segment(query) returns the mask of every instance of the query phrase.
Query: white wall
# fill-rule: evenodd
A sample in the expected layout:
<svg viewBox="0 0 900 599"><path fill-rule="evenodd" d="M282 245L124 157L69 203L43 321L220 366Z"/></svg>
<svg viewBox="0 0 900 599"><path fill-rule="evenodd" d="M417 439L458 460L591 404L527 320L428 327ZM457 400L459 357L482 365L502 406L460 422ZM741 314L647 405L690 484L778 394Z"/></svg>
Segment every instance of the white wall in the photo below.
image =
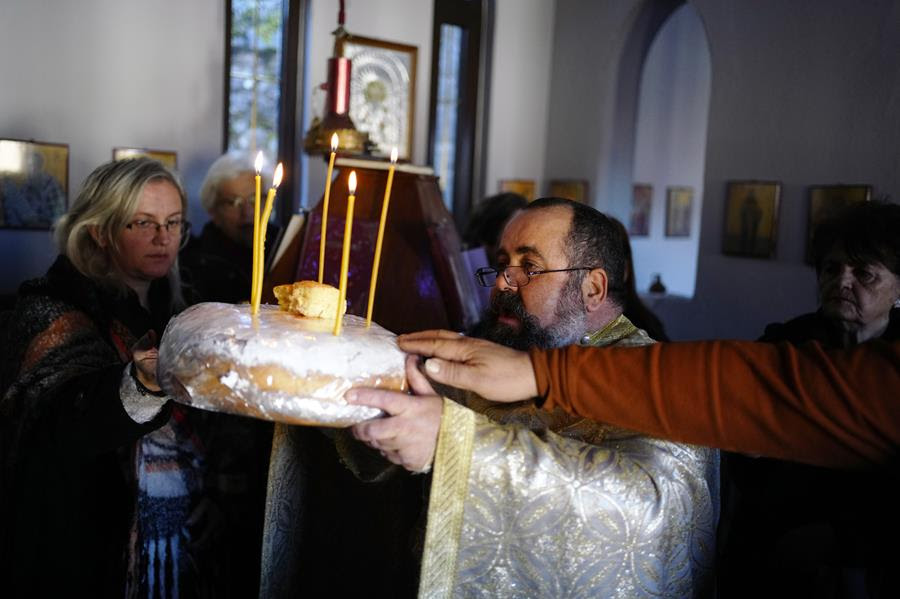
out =
<svg viewBox="0 0 900 599"><path fill-rule="evenodd" d="M693 6L685 4L666 21L653 42L646 59L641 80L636 125L633 173L634 181L653 185L653 192L649 236L632 238L636 282L639 290L644 291L649 287L653 273L660 273L669 293L690 297L694 295L699 245L710 85L710 56L703 25ZM694 193L690 223L690 237L665 237L666 209L666 191L668 186L689 186ZM611 212L627 225L630 215L630 197L611 198Z"/></svg>
<svg viewBox="0 0 900 599"><path fill-rule="evenodd" d="M610 169L612 140L614 131L615 89L619 60L628 30L636 17L640 3L635 0L617 0L605 2L593 2L589 0L557 0L553 34L554 46L551 71L549 113L545 165L546 178L585 179L589 184L590 203L603 212L610 209L609 195L604 192Z"/></svg>
<svg viewBox="0 0 900 599"><path fill-rule="evenodd" d="M841 181L873 184L876 193L900 199L900 137L900 13L900 3L884 0L861 3L839 0L768 3L762 12L757 2L704 0L695 2L706 24L712 50L713 83L706 162L706 204L703 214L696 304L690 318L674 318L698 336L756 338L767 322L780 321L816 308L814 271L803 263L808 210L807 186ZM783 186L776 258L770 261L721 255L725 192L728 179L782 180Z"/></svg>
<svg viewBox="0 0 900 599"><path fill-rule="evenodd" d="M550 71L552 58L555 0L497 0L496 5L488 130L485 190L487 196L498 192L500 179L534 179L538 198L548 190L544 175L550 89Z"/></svg>
<svg viewBox="0 0 900 599"><path fill-rule="evenodd" d="M815 308L815 274L803 262L803 241L806 231L808 185L842 182L873 184L876 193L900 197L900 95L900 4L894 1L806 0L761 3L754 0L691 0L706 28L711 55L712 82L705 162L703 210L695 296L691 302L663 302L655 306L673 338L755 338L768 322L783 320ZM557 7L546 175L580 175L602 184L612 177L611 145L618 67L627 36L646 1L557 0ZM780 180L783 184L776 256L770 261L721 255L724 198L727 181L737 179ZM599 193L595 204L602 210L609 200Z"/></svg>
<svg viewBox="0 0 900 599"><path fill-rule="evenodd" d="M222 137L224 46L224 3L219 0L158 0L154 2L132 0L2 0L0 22L0 136L69 144L69 198L73 200L87 174L99 164L110 159L113 146L132 146L176 150L180 168L193 205L192 220L206 220L196 198L206 168L221 151ZM49 232L0 229L0 292L13 292L22 280L43 274L56 255Z"/></svg>

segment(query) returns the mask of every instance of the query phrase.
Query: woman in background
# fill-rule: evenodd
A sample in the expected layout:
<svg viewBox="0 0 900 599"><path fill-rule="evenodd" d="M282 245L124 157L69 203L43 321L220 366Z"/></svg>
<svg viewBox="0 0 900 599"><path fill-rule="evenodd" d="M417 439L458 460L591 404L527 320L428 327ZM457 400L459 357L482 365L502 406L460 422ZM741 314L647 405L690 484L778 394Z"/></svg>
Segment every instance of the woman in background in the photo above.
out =
<svg viewBox="0 0 900 599"><path fill-rule="evenodd" d="M885 543L896 541L887 538L874 514L885 514L875 507L895 496L883 474L845 473L771 459L724 454L731 499L725 503L723 521L732 521L722 530L728 534L723 546L721 592L728 596L757 596L761 591L770 596L867 597L888 596L884 589L894 577L881 561ZM900 332L900 205L878 202L856 203L820 225L813 235L813 257L817 274L820 305L818 311L766 327L760 341L799 344L815 340L827 348L848 348L875 339L898 341ZM775 595L768 581L781 580ZM738 573L754 572L752 580Z"/></svg>
<svg viewBox="0 0 900 599"><path fill-rule="evenodd" d="M855 204L818 226L813 238L813 257L817 275L820 306L816 312L800 316L785 323L768 325L759 341L797 343L814 340L833 348L846 348L877 338L888 341L900 339L900 205L874 201Z"/></svg>
<svg viewBox="0 0 900 599"><path fill-rule="evenodd" d="M644 305L639 296L636 287L632 250L627 230L619 220L610 217L614 224L618 228L624 244L622 248L626 259L626 267L624 281L626 287L625 292L625 304L623 308L623 314L637 327L644 330L653 339L657 341L669 341L662 323L658 317Z"/></svg>

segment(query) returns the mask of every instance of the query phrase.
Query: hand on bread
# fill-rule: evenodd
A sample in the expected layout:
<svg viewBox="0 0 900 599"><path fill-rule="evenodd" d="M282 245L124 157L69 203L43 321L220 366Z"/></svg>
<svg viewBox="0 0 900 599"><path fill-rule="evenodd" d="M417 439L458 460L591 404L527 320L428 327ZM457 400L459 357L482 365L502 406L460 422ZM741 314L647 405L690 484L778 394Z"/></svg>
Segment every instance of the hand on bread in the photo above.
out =
<svg viewBox="0 0 900 599"><path fill-rule="evenodd" d="M424 472L430 468L434 456L441 420L443 401L434 391L424 375L418 370L416 356L407 356L406 375L414 395L408 395L400 392L375 389L351 389L344 397L351 403L376 407L386 412L387 417L363 422L352 427L354 437L380 452L388 460L414 472Z"/></svg>
<svg viewBox="0 0 900 599"><path fill-rule="evenodd" d="M445 330L429 330L398 336L398 345L403 351L425 357L425 368L431 380L459 389L469 390L488 400L500 402L515 402L534 398L538 393L537 384L530 356L525 352L515 350L486 340L466 337L454 332Z"/></svg>

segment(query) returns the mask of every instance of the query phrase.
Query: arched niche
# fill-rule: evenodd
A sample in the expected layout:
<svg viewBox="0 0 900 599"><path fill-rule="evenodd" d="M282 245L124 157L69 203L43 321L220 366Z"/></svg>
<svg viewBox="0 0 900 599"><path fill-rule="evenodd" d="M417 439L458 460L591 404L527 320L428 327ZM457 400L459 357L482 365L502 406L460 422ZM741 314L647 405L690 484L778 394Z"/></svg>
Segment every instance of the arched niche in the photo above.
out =
<svg viewBox="0 0 900 599"><path fill-rule="evenodd" d="M711 81L711 66L709 46L703 23L695 8L690 3L655 0L644 4L636 13L619 62L612 134L605 189L609 202L608 210L629 226L632 212L632 184L639 183L652 186L652 200L646 236L632 235L636 280L639 290L646 290L654 273L661 273L670 294L693 297L696 278L703 194L704 166ZM667 193L670 188L690 189L692 198L686 226L667 228ZM686 231L687 235L669 235Z"/></svg>

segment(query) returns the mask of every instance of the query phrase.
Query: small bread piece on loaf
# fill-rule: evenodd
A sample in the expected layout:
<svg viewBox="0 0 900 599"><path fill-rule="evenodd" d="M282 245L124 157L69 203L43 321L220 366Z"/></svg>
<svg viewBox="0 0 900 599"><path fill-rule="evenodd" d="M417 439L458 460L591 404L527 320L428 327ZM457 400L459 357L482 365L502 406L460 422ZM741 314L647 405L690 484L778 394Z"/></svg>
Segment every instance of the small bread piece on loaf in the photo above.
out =
<svg viewBox="0 0 900 599"><path fill-rule="evenodd" d="M339 290L331 285L321 284L315 281L305 280L289 284L275 286L273 290L274 294L277 299L282 310L312 318L334 318L339 300ZM346 311L346 306L341 306L341 313L342 317Z"/></svg>

